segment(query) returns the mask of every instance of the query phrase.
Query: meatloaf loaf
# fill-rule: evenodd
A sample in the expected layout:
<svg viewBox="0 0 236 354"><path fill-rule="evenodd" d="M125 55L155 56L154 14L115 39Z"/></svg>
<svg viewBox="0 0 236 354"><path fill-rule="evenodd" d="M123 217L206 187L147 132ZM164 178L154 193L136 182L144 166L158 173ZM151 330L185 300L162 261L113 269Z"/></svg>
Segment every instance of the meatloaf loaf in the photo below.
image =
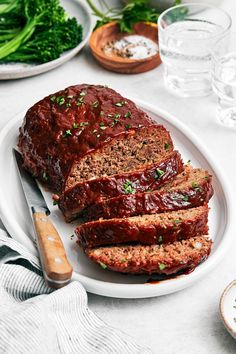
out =
<svg viewBox="0 0 236 354"><path fill-rule="evenodd" d="M207 203L213 194L212 181L211 175L206 171L202 169L191 169L187 180L184 180L176 185L176 181L174 180L168 184L168 187L163 187L156 191L124 195L104 200L89 207L84 211L82 216L87 220L96 220L100 218L106 219L127 217L144 214L152 214L175 210L186 209L196 207Z"/></svg>
<svg viewBox="0 0 236 354"><path fill-rule="evenodd" d="M195 269L197 265L206 259L210 253L211 249L212 241L205 236L201 236L192 237L186 240L176 241L172 244L154 245L128 245L114 246L86 249L85 251L88 257L93 261L99 264L102 268L106 268L117 272L133 274L151 274L155 273L168 275L176 273L181 270L191 270Z"/></svg>
<svg viewBox="0 0 236 354"><path fill-rule="evenodd" d="M179 173L183 171L183 165L181 157L177 151L171 153L163 160L162 153L156 163L143 166L135 171L117 174L112 176L92 179L81 182L70 188L66 189L64 193L62 193L58 201L58 205L65 217L66 221L70 221L76 218L83 210L85 208L100 201L117 196L132 194L149 190L152 191L171 180ZM116 206L119 210L119 205Z"/></svg>
<svg viewBox="0 0 236 354"><path fill-rule="evenodd" d="M131 101L123 97L112 89L102 86L82 84L70 87L44 98L27 111L20 133L18 146L23 156L25 168L54 190L61 191L68 176L67 186L81 178L91 179L99 166L99 174L113 174L122 171L134 170L140 164L155 162L155 155L160 148L170 151L174 148L169 134L164 127L157 126L147 114L141 110ZM105 167L101 173L101 165ZM84 158L89 153L89 159ZM99 147L104 149L98 152ZM110 145L109 149L105 148Z"/></svg>
<svg viewBox="0 0 236 354"><path fill-rule="evenodd" d="M75 231L78 238L78 243L84 248L89 248L106 245L119 244L130 242L136 242L149 245L167 243L189 238L198 235L208 234L208 228L207 224L208 220L208 206L206 205L195 208L184 210L174 211L160 214L136 216L122 219L117 218L106 220L101 220L88 222L79 226Z"/></svg>

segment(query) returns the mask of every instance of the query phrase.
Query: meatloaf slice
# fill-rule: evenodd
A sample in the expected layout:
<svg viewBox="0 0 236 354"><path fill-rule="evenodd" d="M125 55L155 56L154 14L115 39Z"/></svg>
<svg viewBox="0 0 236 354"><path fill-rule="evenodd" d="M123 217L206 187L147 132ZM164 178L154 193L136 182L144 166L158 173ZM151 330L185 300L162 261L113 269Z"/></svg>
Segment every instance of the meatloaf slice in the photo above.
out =
<svg viewBox="0 0 236 354"><path fill-rule="evenodd" d="M120 219L116 218L107 220L101 220L88 222L77 227L75 231L78 238L78 243L84 248L91 248L99 246L125 243L130 242L136 242L149 245L167 243L189 238L197 235L208 234L208 228L207 224L208 220L208 206L207 205L185 210L174 211L160 214L136 216L127 218Z"/></svg>
<svg viewBox="0 0 236 354"><path fill-rule="evenodd" d="M172 244L158 245L131 245L113 246L88 249L85 251L88 257L93 261L99 264L102 268L106 268L117 272L135 274L150 274L154 273L170 275L170 274L174 274L181 270L194 270L196 266L207 258L211 251L212 241L205 236L192 237L186 240L176 241Z"/></svg>
<svg viewBox="0 0 236 354"><path fill-rule="evenodd" d="M149 190L154 190L174 178L177 174L183 170L183 165L180 154L176 151L168 155L165 159L160 155L156 163L142 166L136 171L117 174L112 176L93 179L78 183L74 186L68 189L63 193L61 195L58 201L58 205L65 217L66 221L70 221L76 218L83 210L85 208L102 200L124 194L132 194Z"/></svg>
<svg viewBox="0 0 236 354"><path fill-rule="evenodd" d="M179 176L179 184L176 185L176 181L168 183L168 187L163 187L156 191L126 195L122 195L102 201L87 208L83 213L84 220L96 220L100 218L106 219L127 217L144 214L154 214L174 210L186 209L196 207L207 203L213 194L212 182L212 178L208 171L201 169L192 169L188 176L188 180L181 180Z"/></svg>
<svg viewBox="0 0 236 354"><path fill-rule="evenodd" d="M85 175L96 173L96 168L101 157L101 151L96 153L97 149L104 147L102 155L107 151L107 162L104 168L105 174L109 163L115 167L117 155L120 149L125 155L127 151L127 161L123 159L126 170L133 167L133 162L127 163L128 160L132 160L132 152L138 151L140 158L135 165L146 162L146 156L150 155L150 161L155 158L156 149L151 140L161 136L161 141L168 151L172 149L172 141L167 131L160 127L159 135L153 132L148 141L146 139L149 135L149 131L140 135L140 140L135 141L134 136L138 135L142 128L155 124L150 117L130 100L123 97L118 93L110 88L99 85L82 84L69 87L46 97L38 102L27 111L20 132L18 145L23 157L25 168L54 190L61 191L65 180L74 161L84 160L74 166L79 168L79 172L74 171L77 177L83 168ZM106 151L105 146L111 144L111 148ZM84 156L90 153L90 157L87 161ZM162 143L157 143L157 150ZM133 160L137 160L137 156L133 156ZM130 139L133 144L128 144ZM132 150L129 145L133 145Z"/></svg>
<svg viewBox="0 0 236 354"><path fill-rule="evenodd" d="M93 179L125 172L132 172L147 164L155 163L160 160L160 156L163 159L169 155L173 150L173 144L169 132L162 126L157 124L135 130L129 129L129 135L125 136L121 135L109 143L98 149L94 152L87 154L77 162L74 162L66 180L64 189L70 188L79 183Z"/></svg>

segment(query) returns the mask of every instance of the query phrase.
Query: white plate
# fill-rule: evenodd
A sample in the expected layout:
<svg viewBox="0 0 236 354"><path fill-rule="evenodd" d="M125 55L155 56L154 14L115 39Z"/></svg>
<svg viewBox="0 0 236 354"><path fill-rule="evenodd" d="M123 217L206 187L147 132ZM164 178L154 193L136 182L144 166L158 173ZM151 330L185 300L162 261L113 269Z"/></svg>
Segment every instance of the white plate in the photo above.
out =
<svg viewBox="0 0 236 354"><path fill-rule="evenodd" d="M210 257L193 272L187 275L183 275L155 284L145 284L148 276L140 276L124 275L105 270L87 259L77 246L75 240L71 238L76 223L70 224L65 223L57 207L52 205L50 193L44 191L54 223L62 237L68 256L74 268L73 279L79 280L89 292L106 296L126 298L137 298L157 296L180 290L194 283L213 269L224 255L233 235L229 230L232 225L232 203L225 178L216 164L203 145L186 127L172 116L164 111L147 105L139 100L135 102L155 119L166 126L171 132L176 148L180 150L185 161L191 159L193 166L200 166L209 170L213 175L215 193L210 203L211 208L209 221L210 229L210 237L215 241ZM1 188L0 207L1 218L8 231L12 236L31 250L35 252L34 246L30 238L32 231L31 221L14 162L12 152L12 147L16 146L19 127L25 114L23 112L9 122L0 134L0 184Z"/></svg>
<svg viewBox="0 0 236 354"><path fill-rule="evenodd" d="M73 57L84 47L87 42L92 31L92 19L89 8L84 1L76 0L61 0L61 4L69 15L71 17L76 17L78 21L83 27L83 41L79 45L72 49L62 54L59 58L49 62L42 64L36 65L30 64L18 63L0 64L0 80L7 80L28 77L40 74L46 72L59 66L69 60Z"/></svg>

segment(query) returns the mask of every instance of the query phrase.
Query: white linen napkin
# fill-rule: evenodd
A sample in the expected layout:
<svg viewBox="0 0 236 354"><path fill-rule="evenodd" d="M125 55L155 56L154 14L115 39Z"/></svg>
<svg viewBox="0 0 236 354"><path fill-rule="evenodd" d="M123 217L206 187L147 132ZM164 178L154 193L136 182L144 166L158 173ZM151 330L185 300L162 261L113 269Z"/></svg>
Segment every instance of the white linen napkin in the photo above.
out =
<svg viewBox="0 0 236 354"><path fill-rule="evenodd" d="M78 353L85 354L115 354L152 353L149 349L139 346L126 334L107 325L87 308L87 293L81 284L75 281L63 288L55 291L47 287L43 279L38 258L29 253L27 249L10 237L0 228L0 349L0 353L45 354L63 353L68 354Z"/></svg>

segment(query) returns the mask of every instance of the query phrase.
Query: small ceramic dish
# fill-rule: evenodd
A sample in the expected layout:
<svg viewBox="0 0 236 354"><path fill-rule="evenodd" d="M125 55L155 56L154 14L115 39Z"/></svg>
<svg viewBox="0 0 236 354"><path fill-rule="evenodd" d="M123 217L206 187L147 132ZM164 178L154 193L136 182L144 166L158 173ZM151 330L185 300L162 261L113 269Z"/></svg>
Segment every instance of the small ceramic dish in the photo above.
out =
<svg viewBox="0 0 236 354"><path fill-rule="evenodd" d="M130 34L120 32L118 24L116 22L112 22L107 24L100 27L93 32L90 38L89 44L93 55L100 64L105 68L111 71L130 74L135 74L145 72L155 68L161 63L159 52L158 53L143 59L133 59L120 57L112 54L110 55L105 54L103 48L110 42L119 40L125 37ZM132 34L143 36L157 43L158 39L158 32L157 25L153 23L147 22L140 22L136 24L135 23Z"/></svg>
<svg viewBox="0 0 236 354"><path fill-rule="evenodd" d="M220 312L221 318L224 324L224 325L230 334L236 339L236 280L234 280L227 286L222 295L220 301Z"/></svg>

